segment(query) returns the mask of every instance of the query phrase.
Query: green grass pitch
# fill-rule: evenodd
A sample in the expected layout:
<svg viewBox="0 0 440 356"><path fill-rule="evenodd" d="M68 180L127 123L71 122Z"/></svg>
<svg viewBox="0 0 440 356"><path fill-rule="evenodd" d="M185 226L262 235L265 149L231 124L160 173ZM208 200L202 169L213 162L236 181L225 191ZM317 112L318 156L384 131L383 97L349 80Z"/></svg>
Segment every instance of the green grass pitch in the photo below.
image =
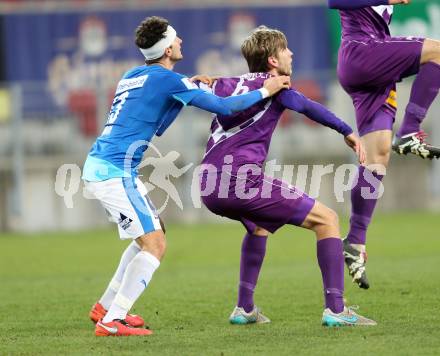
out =
<svg viewBox="0 0 440 356"><path fill-rule="evenodd" d="M437 214L378 215L370 229L368 273L372 286L368 291L360 290L346 277L346 296L348 303L361 305L359 312L378 321L378 327L361 328L327 329L320 325L323 301L320 274L316 261L314 236L309 232L298 228L286 227L271 237L255 297L257 303L272 320L271 325L231 326L226 322L236 300L240 245L243 231L239 224L215 225L170 226L168 230L168 252L148 289L133 308L148 321L155 334L144 338L95 338L94 328L87 315L90 307L102 293L114 270L126 243L119 241L115 230L25 236L3 234L0 239L0 355L17 354L138 355L293 355L351 355L429 355L440 354L440 220Z"/></svg>

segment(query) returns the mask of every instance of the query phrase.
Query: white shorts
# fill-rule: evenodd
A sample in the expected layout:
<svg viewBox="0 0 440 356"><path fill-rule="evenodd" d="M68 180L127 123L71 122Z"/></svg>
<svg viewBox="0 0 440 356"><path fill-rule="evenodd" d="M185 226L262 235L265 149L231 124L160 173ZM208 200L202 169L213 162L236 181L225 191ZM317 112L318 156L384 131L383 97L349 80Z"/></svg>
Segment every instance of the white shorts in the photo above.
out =
<svg viewBox="0 0 440 356"><path fill-rule="evenodd" d="M121 239L135 239L143 235L156 230L162 230L160 220L155 208L147 196L148 192L144 184L138 178L131 177L127 178L113 178L108 180L97 182L93 182L85 181L85 187L87 191L93 197L99 200L106 211L111 221L115 222L118 226L119 234Z"/></svg>

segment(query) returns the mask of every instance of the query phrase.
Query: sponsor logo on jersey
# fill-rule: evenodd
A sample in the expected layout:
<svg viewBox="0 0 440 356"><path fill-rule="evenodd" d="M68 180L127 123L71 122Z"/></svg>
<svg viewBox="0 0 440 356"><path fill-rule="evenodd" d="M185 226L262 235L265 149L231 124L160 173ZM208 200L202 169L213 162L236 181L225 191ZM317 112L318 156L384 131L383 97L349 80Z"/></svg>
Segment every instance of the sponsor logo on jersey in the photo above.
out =
<svg viewBox="0 0 440 356"><path fill-rule="evenodd" d="M142 87L147 79L149 75L145 75L139 77L127 79L123 79L119 81L116 91L116 95L117 95L125 91L133 89Z"/></svg>

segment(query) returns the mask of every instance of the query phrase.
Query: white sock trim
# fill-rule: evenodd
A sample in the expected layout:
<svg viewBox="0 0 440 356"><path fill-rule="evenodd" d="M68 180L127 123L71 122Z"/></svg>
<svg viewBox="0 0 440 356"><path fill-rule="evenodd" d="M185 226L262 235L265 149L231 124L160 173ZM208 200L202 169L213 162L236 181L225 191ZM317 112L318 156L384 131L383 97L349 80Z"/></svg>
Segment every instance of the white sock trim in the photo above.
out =
<svg viewBox="0 0 440 356"><path fill-rule="evenodd" d="M128 246L131 246L135 248L139 251L141 251L141 247L139 245L136 241L132 241L132 243Z"/></svg>
<svg viewBox="0 0 440 356"><path fill-rule="evenodd" d="M129 311L132 307L134 303L135 302L126 297L118 293L115 298L114 301L115 304L124 309L127 311Z"/></svg>
<svg viewBox="0 0 440 356"><path fill-rule="evenodd" d="M112 279L109 285L109 288L116 293L117 293L120 287L121 283L119 281Z"/></svg>
<svg viewBox="0 0 440 356"><path fill-rule="evenodd" d="M160 262L155 256L150 253L146 251L140 251L139 253L143 255L148 261L152 266L154 269L155 270L160 266Z"/></svg>

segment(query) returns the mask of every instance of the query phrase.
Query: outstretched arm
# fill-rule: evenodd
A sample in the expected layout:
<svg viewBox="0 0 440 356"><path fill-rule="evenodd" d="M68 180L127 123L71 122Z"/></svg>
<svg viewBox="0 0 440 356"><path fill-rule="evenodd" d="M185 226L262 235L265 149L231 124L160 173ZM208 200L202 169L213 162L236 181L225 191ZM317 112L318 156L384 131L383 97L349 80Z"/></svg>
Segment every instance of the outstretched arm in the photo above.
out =
<svg viewBox="0 0 440 356"><path fill-rule="evenodd" d="M261 100L273 95L282 89L290 87L290 78L286 76L279 76L277 77L272 77L265 80L264 87L241 95L227 97L223 98L206 92L194 97L189 103L189 105L195 106L207 111L226 116L232 115L233 113L247 109Z"/></svg>
<svg viewBox="0 0 440 356"><path fill-rule="evenodd" d="M284 107L305 114L311 119L323 125L331 128L342 134L344 137L345 142L357 155L359 163L364 164L366 157L362 144L358 136L354 134L350 126L340 119L325 107L322 105L307 98L303 95L293 90L285 90L278 95L278 99Z"/></svg>
<svg viewBox="0 0 440 356"><path fill-rule="evenodd" d="M228 116L233 114L233 113L247 109L261 100L268 97L269 93L266 89L262 88L262 89L252 91L246 94L236 96L232 96L224 98L208 93L204 93L194 98L189 104L190 105L194 106L213 113Z"/></svg>
<svg viewBox="0 0 440 356"><path fill-rule="evenodd" d="M295 90L284 90L278 97L282 105L287 108L301 113L313 120L323 125L331 128L342 134L343 136L347 136L353 132L350 126L336 116L324 106L316 102L309 99Z"/></svg>
<svg viewBox="0 0 440 356"><path fill-rule="evenodd" d="M391 3L389 0L328 0L328 4L329 8L334 9L346 10L357 9L371 6L388 5Z"/></svg>

